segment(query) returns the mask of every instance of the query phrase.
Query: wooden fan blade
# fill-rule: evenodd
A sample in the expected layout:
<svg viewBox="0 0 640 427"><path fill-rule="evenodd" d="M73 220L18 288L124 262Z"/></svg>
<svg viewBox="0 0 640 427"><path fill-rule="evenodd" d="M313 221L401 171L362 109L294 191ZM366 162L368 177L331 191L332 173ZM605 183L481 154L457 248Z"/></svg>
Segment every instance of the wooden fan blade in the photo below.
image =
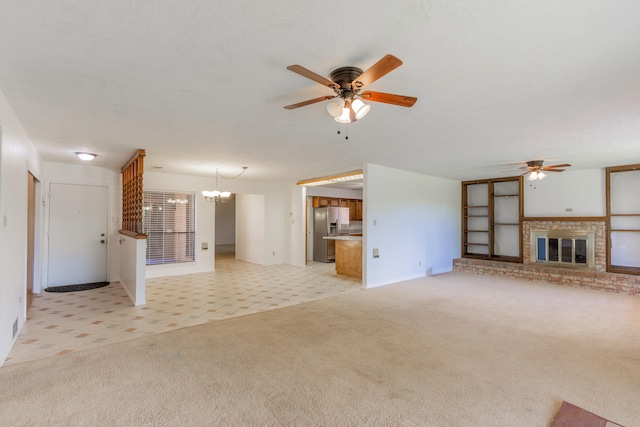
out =
<svg viewBox="0 0 640 427"><path fill-rule="evenodd" d="M358 89L361 89L370 84L402 65L402 61L392 55L388 54L364 72L351 83Z"/></svg>
<svg viewBox="0 0 640 427"><path fill-rule="evenodd" d="M560 168L569 167L572 165L568 164L558 164L560 165L543 166L542 169L547 170L551 168Z"/></svg>
<svg viewBox="0 0 640 427"><path fill-rule="evenodd" d="M566 169L556 169L554 168L550 169L542 168L541 171L548 172L562 172Z"/></svg>
<svg viewBox="0 0 640 427"><path fill-rule="evenodd" d="M287 67L287 69L296 73L302 76L310 79L316 82L333 89L333 88L340 87L336 83L307 69L299 65L292 65Z"/></svg>
<svg viewBox="0 0 640 427"><path fill-rule="evenodd" d="M370 101L386 103L406 107L412 107L418 99L414 97L378 92L367 91L360 94L362 98Z"/></svg>
<svg viewBox="0 0 640 427"><path fill-rule="evenodd" d="M308 105L327 100L335 98L337 96L324 96L322 97L321 97L293 104L284 107L284 108L289 110L294 109Z"/></svg>

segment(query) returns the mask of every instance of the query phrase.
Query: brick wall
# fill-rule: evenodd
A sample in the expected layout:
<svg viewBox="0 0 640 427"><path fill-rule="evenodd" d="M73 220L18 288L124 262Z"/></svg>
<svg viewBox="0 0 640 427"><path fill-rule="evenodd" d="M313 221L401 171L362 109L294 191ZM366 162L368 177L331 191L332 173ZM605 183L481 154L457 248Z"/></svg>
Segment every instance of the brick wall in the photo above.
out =
<svg viewBox="0 0 640 427"><path fill-rule="evenodd" d="M640 295L640 276L611 273L606 272L606 231L604 221L523 221L523 264L468 258L461 258L453 260L453 270L477 274L502 276L519 279L544 282L561 285L581 287L635 295ZM595 269L579 269L548 266L531 263L530 258L530 230L572 230L595 231Z"/></svg>
<svg viewBox="0 0 640 427"><path fill-rule="evenodd" d="M572 231L591 231L595 232L595 270L599 272L606 272L606 227L604 221L522 221L522 228L523 254L523 263L527 264L531 264L530 257L530 230L549 230Z"/></svg>

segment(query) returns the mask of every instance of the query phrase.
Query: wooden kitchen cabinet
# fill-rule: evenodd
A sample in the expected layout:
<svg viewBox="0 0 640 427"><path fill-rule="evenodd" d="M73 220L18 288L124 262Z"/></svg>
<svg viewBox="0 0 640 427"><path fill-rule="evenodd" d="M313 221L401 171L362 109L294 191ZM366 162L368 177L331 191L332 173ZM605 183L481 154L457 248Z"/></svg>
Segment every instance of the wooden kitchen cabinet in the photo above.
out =
<svg viewBox="0 0 640 427"><path fill-rule="evenodd" d="M315 208L335 206L336 207L349 207L349 213L350 221L362 221L362 200L352 199L344 199L316 196L312 196L312 207Z"/></svg>

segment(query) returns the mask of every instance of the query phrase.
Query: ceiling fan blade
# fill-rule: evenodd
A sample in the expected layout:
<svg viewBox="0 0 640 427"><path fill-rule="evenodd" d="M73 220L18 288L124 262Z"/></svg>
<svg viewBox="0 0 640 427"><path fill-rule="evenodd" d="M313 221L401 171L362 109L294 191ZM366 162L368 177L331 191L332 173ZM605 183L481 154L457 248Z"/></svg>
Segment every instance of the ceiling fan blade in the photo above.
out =
<svg viewBox="0 0 640 427"><path fill-rule="evenodd" d="M548 172L562 172L566 169L554 169L556 168L548 169L543 167L542 169L541 167L541 171Z"/></svg>
<svg viewBox="0 0 640 427"><path fill-rule="evenodd" d="M558 165L544 166L543 169L547 170L551 168L558 168L569 167L572 165L568 164L560 164Z"/></svg>
<svg viewBox="0 0 640 427"><path fill-rule="evenodd" d="M370 84L402 65L402 61L394 56L389 54L388 54L364 72L352 82L359 90Z"/></svg>
<svg viewBox="0 0 640 427"><path fill-rule="evenodd" d="M412 107L417 100L417 98L408 96L398 95L386 93L378 92L367 91L360 94L362 98L370 101L386 103L406 107Z"/></svg>
<svg viewBox="0 0 640 427"><path fill-rule="evenodd" d="M299 65L292 65L287 67L287 69L296 73L302 76L310 79L316 82L333 89L339 87L336 83L307 69Z"/></svg>
<svg viewBox="0 0 640 427"><path fill-rule="evenodd" d="M337 96L332 96L329 95L325 96L309 100L285 106L284 108L289 110L294 109L308 105L327 100L335 98Z"/></svg>

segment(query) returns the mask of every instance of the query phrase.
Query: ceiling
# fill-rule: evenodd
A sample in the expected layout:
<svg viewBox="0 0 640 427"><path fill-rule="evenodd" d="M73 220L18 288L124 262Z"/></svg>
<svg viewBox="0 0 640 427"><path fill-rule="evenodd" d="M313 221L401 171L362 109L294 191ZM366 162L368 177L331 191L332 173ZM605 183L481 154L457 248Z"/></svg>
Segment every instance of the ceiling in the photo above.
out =
<svg viewBox="0 0 640 427"><path fill-rule="evenodd" d="M0 7L0 87L45 161L79 163L72 152L91 151L99 154L92 164L119 169L139 147L146 150L146 167L165 172L214 176L216 166L229 175L248 165L244 179L293 181L362 168L365 162L459 180L496 177L528 160L543 159L545 164L571 163L576 170L640 162L640 3L636 0L505 0L333 1L233 1L187 0L167 2L120 0L101 2L78 0L35 2L7 0ZM412 109L374 102L367 117L340 130L322 103L288 111L283 106L332 93L330 89L285 69L297 63L325 77L341 65L368 68L389 52L405 63L366 89L418 97Z"/></svg>

